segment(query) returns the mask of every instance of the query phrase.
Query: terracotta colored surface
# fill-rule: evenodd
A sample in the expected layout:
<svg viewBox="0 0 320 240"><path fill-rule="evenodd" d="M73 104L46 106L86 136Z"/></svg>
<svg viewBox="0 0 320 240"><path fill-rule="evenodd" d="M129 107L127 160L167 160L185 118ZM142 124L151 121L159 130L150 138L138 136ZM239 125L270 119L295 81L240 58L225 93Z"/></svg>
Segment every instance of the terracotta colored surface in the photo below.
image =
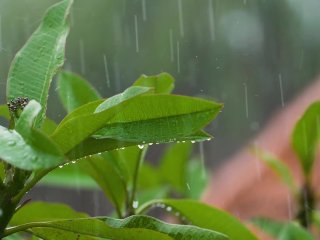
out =
<svg viewBox="0 0 320 240"><path fill-rule="evenodd" d="M283 108L272 118L261 133L249 143L247 147L242 150L229 159L223 167L214 173L209 187L204 195L203 200L208 203L227 210L243 219L247 219L254 216L261 216L270 217L278 219L290 219L294 217L295 211L294 202L291 198L287 187L279 181L279 178L259 161L249 150L249 146L253 144L272 153L285 161L294 172L296 179L301 180L301 175L296 157L291 147L290 138L292 130L296 122L312 101L320 100L320 78L303 91L303 93ZM320 181L320 165L318 160L316 167L314 184Z"/></svg>

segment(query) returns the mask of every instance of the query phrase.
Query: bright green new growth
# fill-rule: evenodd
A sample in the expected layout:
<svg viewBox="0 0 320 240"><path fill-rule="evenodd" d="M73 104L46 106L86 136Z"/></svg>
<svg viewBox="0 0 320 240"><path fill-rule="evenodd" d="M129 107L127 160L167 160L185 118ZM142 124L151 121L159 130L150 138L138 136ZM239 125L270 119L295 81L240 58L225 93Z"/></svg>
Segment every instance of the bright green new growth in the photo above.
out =
<svg viewBox="0 0 320 240"><path fill-rule="evenodd" d="M301 118L297 123L294 129L292 136L292 145L298 156L303 170L304 170L305 175L309 175L312 169L315 158L315 153L317 145L319 141L320 135L320 102L316 102L309 106L308 108Z"/></svg>

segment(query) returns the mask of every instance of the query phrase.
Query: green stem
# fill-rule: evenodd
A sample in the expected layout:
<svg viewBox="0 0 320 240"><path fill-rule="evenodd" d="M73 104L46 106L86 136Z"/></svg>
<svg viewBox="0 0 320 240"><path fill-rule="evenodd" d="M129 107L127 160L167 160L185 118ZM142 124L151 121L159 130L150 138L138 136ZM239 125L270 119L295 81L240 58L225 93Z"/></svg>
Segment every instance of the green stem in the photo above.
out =
<svg viewBox="0 0 320 240"><path fill-rule="evenodd" d="M300 208L296 217L297 219L303 227L308 228L312 225L312 220L313 222L312 216L312 212L315 206L315 195L313 191L309 180L307 178L306 182L301 189L300 193L299 204L299 208Z"/></svg>
<svg viewBox="0 0 320 240"><path fill-rule="evenodd" d="M5 237L19 232L28 230L29 228L42 227L49 227L47 223L39 223L35 222L37 223L29 223L8 228L4 231L4 233L2 237ZM57 227L56 227L56 228L60 229Z"/></svg>
<svg viewBox="0 0 320 240"><path fill-rule="evenodd" d="M145 155L147 151L148 147L147 146L143 146L145 147L140 151L140 155L137 163L135 167L133 178L133 185L129 202L128 201L129 206L127 206L128 212L128 216L134 215L135 213L135 209L133 206L134 200L135 202L137 188L138 180L139 173L142 165L144 161Z"/></svg>

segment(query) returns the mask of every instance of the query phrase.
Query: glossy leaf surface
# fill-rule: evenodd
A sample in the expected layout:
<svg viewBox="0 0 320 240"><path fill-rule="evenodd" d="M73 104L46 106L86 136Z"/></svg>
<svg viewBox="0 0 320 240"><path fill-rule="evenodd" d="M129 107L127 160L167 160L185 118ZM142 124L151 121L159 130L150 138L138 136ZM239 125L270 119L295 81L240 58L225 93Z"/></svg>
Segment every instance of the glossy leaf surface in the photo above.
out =
<svg viewBox="0 0 320 240"><path fill-rule="evenodd" d="M142 75L137 79L133 85L134 86L140 86L151 87L154 89L154 93L159 94L167 94L171 93L174 87L174 79L170 74L166 73L160 73L160 74L152 76Z"/></svg>
<svg viewBox="0 0 320 240"><path fill-rule="evenodd" d="M13 61L8 75L7 88L7 99L10 100L19 97L26 97L37 101L42 105L42 110L37 120L37 126L40 126L45 117L49 87L52 79L59 67L63 66L64 60L64 50L66 39L69 29L67 22L67 17L73 0L63 0L48 9L39 28L35 31L25 45L16 55Z"/></svg>
<svg viewBox="0 0 320 240"><path fill-rule="evenodd" d="M300 119L297 123L294 129L292 136L292 144L294 149L299 157L300 163L305 174L307 175L311 172L315 158L315 153L317 145L319 141L320 133L320 102L315 102L308 108Z"/></svg>
<svg viewBox="0 0 320 240"><path fill-rule="evenodd" d="M241 239L250 240L258 240L239 220L228 213L224 211L210 206L197 201L191 200L169 200L157 200L149 202L139 208L138 211L139 212L143 211L153 206L164 205L164 208L168 209L169 206L170 211L177 212L189 222L194 225L198 226L202 228L209 229L222 233L228 236L230 240L237 240Z"/></svg>

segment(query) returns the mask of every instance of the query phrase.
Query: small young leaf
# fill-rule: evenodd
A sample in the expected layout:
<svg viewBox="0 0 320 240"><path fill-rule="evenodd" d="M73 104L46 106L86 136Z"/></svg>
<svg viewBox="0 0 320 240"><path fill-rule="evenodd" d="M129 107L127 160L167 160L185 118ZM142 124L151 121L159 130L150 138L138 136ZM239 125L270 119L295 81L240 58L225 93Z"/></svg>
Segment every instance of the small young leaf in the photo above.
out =
<svg viewBox="0 0 320 240"><path fill-rule="evenodd" d="M138 86L151 87L153 88L155 93L158 94L167 94L171 93L174 88L174 79L170 74L166 73L160 73L160 74L152 76L141 75L139 79L137 79L133 85L134 86Z"/></svg>
<svg viewBox="0 0 320 240"><path fill-rule="evenodd" d="M178 212L181 216L186 218L191 224L198 226L202 228L213 230L224 234L228 236L230 240L236 240L240 239L251 240L257 240L257 237L252 234L240 221L228 213L221 210L202 203L197 201L191 200L173 200L169 199L167 200L155 200L145 204L136 211L140 213L153 206L164 204L166 208L171 208L173 212Z"/></svg>
<svg viewBox="0 0 320 240"><path fill-rule="evenodd" d="M14 215L10 222L11 226L24 224L32 222L50 221L55 220L64 219L68 219L85 218L89 216L84 213L77 212L69 207L68 205L54 203L40 202L33 202L27 204L17 211Z"/></svg>
<svg viewBox="0 0 320 240"><path fill-rule="evenodd" d="M320 102L316 102L311 104L300 119L296 124L292 136L292 145L298 156L300 161L301 166L304 171L305 175L309 175L312 169L315 157L315 153L316 149L320 136Z"/></svg>
<svg viewBox="0 0 320 240"><path fill-rule="evenodd" d="M298 190L298 188L295 183L294 179L290 170L286 164L284 163L279 159L269 153L265 152L260 149L256 148L253 150L259 159L260 159L278 175L282 180L289 188L293 194L297 194Z"/></svg>
<svg viewBox="0 0 320 240"><path fill-rule="evenodd" d="M63 0L48 9L39 28L33 33L31 37L25 45L16 55L13 61L8 75L7 90L7 99L10 100L19 97L27 97L36 100L41 104L42 108L41 115L40 113L36 124L38 128L44 119L47 103L48 92L51 81L58 69L58 68L62 66L64 61L64 48L69 29L67 22L67 17L73 1L71 0Z"/></svg>
<svg viewBox="0 0 320 240"><path fill-rule="evenodd" d="M70 112L83 105L90 102L97 100L101 98L99 94L86 80L75 74L70 72L61 72L58 78L57 87L59 94L60 99L65 109Z"/></svg>

